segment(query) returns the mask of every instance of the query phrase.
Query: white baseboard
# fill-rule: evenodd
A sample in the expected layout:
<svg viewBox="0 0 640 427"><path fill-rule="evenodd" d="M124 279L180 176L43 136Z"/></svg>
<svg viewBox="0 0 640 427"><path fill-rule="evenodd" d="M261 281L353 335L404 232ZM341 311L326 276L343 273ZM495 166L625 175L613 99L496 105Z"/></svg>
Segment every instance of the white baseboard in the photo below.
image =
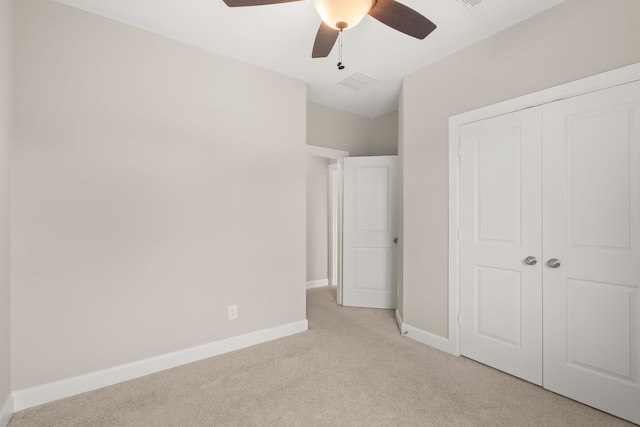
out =
<svg viewBox="0 0 640 427"><path fill-rule="evenodd" d="M315 288L320 287L325 287L329 285L329 282L327 277L326 279L322 279L311 281L307 281L306 286L307 289Z"/></svg>
<svg viewBox="0 0 640 427"><path fill-rule="evenodd" d="M9 395L6 401L0 410L0 427L7 427L13 415L14 411L14 406L13 399L12 395Z"/></svg>
<svg viewBox="0 0 640 427"><path fill-rule="evenodd" d="M437 349L451 354L450 343L448 339L422 330L407 324L403 323L401 327L401 330L404 336Z"/></svg>
<svg viewBox="0 0 640 427"><path fill-rule="evenodd" d="M90 391L183 365L280 338L309 330L307 319L249 333L178 351L111 368L57 381L26 389L13 392L13 403L12 413L38 405L71 396Z"/></svg>

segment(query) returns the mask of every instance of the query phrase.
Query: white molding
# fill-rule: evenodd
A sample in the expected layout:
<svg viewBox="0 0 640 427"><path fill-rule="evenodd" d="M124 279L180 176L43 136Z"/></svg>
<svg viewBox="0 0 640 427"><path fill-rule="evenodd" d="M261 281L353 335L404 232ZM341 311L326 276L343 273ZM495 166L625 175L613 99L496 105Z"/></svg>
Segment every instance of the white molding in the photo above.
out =
<svg viewBox="0 0 640 427"><path fill-rule="evenodd" d="M446 338L427 332L407 324L403 322L402 327L403 335L406 337L444 352L451 353L450 348L450 340Z"/></svg>
<svg viewBox="0 0 640 427"><path fill-rule="evenodd" d="M18 411L45 403L101 388L169 369L251 346L281 338L308 330L308 320L303 320L290 323L229 338L198 346L150 358L139 361L53 382L30 388L13 392L13 411Z"/></svg>
<svg viewBox="0 0 640 427"><path fill-rule="evenodd" d="M326 279L322 279L311 281L307 281L306 284L306 288L309 289L321 287L325 287L329 285L329 280L327 277Z"/></svg>
<svg viewBox="0 0 640 427"><path fill-rule="evenodd" d="M314 156L319 157L327 158L337 160L341 160L345 157L349 157L349 152L345 151L339 150L323 147L311 145L307 145L307 153Z"/></svg>
<svg viewBox="0 0 640 427"><path fill-rule="evenodd" d="M449 303L448 312L448 336L452 346L451 353L457 356L460 356L460 333L458 321L458 314L460 313L459 280L459 251L458 232L460 223L459 218L459 158L458 154L460 123L450 117L449 126L449 193L448 197L449 201L448 213L449 211L448 252L448 299Z"/></svg>
<svg viewBox="0 0 640 427"><path fill-rule="evenodd" d="M7 427L14 413L14 406L13 399L12 395L8 395L6 401L0 410L0 427Z"/></svg>
<svg viewBox="0 0 640 427"><path fill-rule="evenodd" d="M449 117L449 254L448 282L449 318L448 336L450 343L450 354L460 355L460 331L458 316L460 311L459 278L459 242L457 236L459 225L459 160L458 151L460 126L465 124L556 101L640 80L640 63L637 63L560 85L460 114Z"/></svg>

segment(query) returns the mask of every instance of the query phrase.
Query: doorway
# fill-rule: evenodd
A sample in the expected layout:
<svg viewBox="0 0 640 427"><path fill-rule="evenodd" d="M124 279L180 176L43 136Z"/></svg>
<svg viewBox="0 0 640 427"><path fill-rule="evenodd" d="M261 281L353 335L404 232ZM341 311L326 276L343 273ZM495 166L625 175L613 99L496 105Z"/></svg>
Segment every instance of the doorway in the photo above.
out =
<svg viewBox="0 0 640 427"><path fill-rule="evenodd" d="M349 156L349 152L322 147L307 145L307 152L307 258L307 289L325 286L341 286L342 270L342 159ZM341 292L338 292L338 303L341 304Z"/></svg>

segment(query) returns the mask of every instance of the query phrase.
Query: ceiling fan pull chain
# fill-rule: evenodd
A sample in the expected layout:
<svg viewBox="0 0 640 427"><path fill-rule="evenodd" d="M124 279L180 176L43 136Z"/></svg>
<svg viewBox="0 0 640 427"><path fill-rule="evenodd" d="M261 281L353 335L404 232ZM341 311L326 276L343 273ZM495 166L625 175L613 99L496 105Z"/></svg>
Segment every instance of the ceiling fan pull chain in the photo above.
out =
<svg viewBox="0 0 640 427"><path fill-rule="evenodd" d="M342 64L342 38L343 30L340 30L339 35L338 45L339 51L339 62L338 60L337 66L338 70L342 70L346 67Z"/></svg>

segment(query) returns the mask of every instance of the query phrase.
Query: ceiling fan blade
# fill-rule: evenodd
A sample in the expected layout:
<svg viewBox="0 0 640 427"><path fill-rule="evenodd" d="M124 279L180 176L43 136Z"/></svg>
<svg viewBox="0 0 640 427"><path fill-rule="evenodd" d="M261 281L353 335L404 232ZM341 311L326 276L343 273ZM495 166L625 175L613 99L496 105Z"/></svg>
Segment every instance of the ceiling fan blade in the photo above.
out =
<svg viewBox="0 0 640 427"><path fill-rule="evenodd" d="M332 49L339 34L339 30L334 29L322 22L318 30L313 47L312 54L312 58L327 57Z"/></svg>
<svg viewBox="0 0 640 427"><path fill-rule="evenodd" d="M423 39L436 29L436 25L424 16L412 9L394 0L377 0L376 4L372 7L368 14L386 25L403 33L419 39Z"/></svg>
<svg viewBox="0 0 640 427"><path fill-rule="evenodd" d="M223 0L227 6L232 7L236 7L255 6L275 4L299 1L301 0Z"/></svg>

